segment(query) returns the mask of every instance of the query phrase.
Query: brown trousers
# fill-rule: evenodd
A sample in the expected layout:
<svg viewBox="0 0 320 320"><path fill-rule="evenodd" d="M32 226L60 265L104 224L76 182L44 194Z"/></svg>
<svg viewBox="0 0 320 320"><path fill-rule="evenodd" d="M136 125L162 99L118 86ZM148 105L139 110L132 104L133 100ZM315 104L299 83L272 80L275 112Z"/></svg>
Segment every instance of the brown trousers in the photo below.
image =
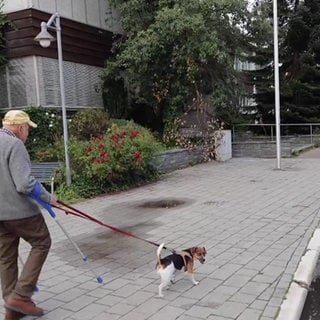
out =
<svg viewBox="0 0 320 320"><path fill-rule="evenodd" d="M0 221L0 275L2 294L4 299L10 295L15 298L26 300L30 300L39 277L41 270L49 251L51 244L51 240L49 232L42 214L39 214L29 218L4 221ZM18 263L18 252L20 237L32 246L29 255L26 260L19 276Z"/></svg>

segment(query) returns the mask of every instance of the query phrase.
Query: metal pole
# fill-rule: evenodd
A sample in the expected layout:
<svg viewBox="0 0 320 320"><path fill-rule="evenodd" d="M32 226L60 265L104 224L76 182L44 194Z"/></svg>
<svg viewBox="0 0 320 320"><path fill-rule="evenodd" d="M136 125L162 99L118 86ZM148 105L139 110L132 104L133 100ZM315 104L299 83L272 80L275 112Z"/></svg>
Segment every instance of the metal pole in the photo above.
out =
<svg viewBox="0 0 320 320"><path fill-rule="evenodd" d="M65 94L64 79L63 62L62 47L61 32L60 17L58 13L55 14L56 20L56 24L55 22L56 27L57 41L58 59L59 67L60 87L61 99L62 115L63 125L64 147L65 154L66 176L66 182L67 186L71 186L71 176L70 165L68 145L69 138L68 137L68 133L67 116L66 111Z"/></svg>
<svg viewBox="0 0 320 320"><path fill-rule="evenodd" d="M278 23L277 4L277 0L273 0L273 18L274 40L274 73L275 95L275 111L276 129L277 163L277 168L280 169L281 167L281 155L280 126L280 103L279 80L279 72L278 49Z"/></svg>

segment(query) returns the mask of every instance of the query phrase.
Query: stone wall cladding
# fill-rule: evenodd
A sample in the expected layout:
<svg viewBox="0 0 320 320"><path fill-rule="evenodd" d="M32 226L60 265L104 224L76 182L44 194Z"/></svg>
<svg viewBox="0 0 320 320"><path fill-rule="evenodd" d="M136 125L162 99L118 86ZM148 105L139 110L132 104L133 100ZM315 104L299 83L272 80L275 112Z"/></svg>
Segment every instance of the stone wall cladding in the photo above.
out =
<svg viewBox="0 0 320 320"><path fill-rule="evenodd" d="M246 142L233 142L232 147L232 157L242 157L265 158L276 158L276 142L268 141L250 141ZM292 142L281 142L281 157L290 157L292 154Z"/></svg>
<svg viewBox="0 0 320 320"><path fill-rule="evenodd" d="M183 168L203 162L202 149L186 150L188 149L173 149L171 150L164 151L156 154L153 161L153 165L157 171L163 173L172 171Z"/></svg>
<svg viewBox="0 0 320 320"><path fill-rule="evenodd" d="M255 137L248 138L242 137L244 139L242 140L233 141L232 146L232 157L241 157L264 158L277 158L276 151L276 141L270 141L270 137L257 136ZM297 135L293 136L287 136L281 137L281 157L291 157L294 153L304 149L309 148L320 143L320 135L314 135L312 136L308 135Z"/></svg>

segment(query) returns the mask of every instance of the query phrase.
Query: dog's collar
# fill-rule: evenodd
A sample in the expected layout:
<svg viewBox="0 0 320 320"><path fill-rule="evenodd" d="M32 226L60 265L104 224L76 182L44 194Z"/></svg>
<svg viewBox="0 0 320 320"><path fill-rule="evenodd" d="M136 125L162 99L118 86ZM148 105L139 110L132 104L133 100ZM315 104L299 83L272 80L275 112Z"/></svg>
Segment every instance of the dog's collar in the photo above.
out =
<svg viewBox="0 0 320 320"><path fill-rule="evenodd" d="M187 271L187 262L186 257L190 258L192 260L193 258L191 254L192 253L190 253L186 251L179 251L174 253L177 254L181 256L183 260L184 266L185 271Z"/></svg>

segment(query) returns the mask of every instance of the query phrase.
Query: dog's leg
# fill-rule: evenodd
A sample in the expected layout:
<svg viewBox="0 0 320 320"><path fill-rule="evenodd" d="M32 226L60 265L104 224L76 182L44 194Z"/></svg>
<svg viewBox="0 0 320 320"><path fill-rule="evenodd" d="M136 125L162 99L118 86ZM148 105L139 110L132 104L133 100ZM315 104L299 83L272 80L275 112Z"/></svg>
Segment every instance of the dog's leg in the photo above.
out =
<svg viewBox="0 0 320 320"><path fill-rule="evenodd" d="M163 297L163 295L162 290L166 287L170 285L170 281L172 277L172 268L168 267L162 270L159 270L158 273L160 274L161 278L161 282L159 286L159 297Z"/></svg>
<svg viewBox="0 0 320 320"><path fill-rule="evenodd" d="M163 278L162 277L161 282L158 288L159 290L158 289L159 293L159 297L164 297L163 293L162 292L163 289L169 286L170 282L170 278Z"/></svg>
<svg viewBox="0 0 320 320"><path fill-rule="evenodd" d="M165 286L163 282L162 281L158 288L158 293L159 297L163 298L164 296L162 292L162 291Z"/></svg>
<svg viewBox="0 0 320 320"><path fill-rule="evenodd" d="M195 285L199 284L199 281L196 281L194 277L194 273L189 273L188 271L188 273L193 284Z"/></svg>
<svg viewBox="0 0 320 320"><path fill-rule="evenodd" d="M191 280L194 285L197 285L199 282L195 280L194 276L193 267L193 263L189 263L191 264L187 265L187 272Z"/></svg>
<svg viewBox="0 0 320 320"><path fill-rule="evenodd" d="M175 282L175 273L173 273L171 277L170 281L173 285Z"/></svg>

